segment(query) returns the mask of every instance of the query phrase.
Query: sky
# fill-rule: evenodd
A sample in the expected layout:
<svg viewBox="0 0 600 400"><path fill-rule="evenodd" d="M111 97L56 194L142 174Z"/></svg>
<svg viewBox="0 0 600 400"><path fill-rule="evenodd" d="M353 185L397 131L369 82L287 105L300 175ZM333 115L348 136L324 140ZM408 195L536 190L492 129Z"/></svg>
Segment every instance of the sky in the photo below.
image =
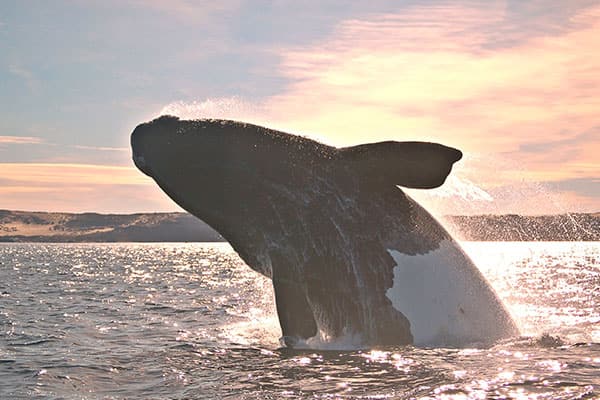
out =
<svg viewBox="0 0 600 400"><path fill-rule="evenodd" d="M88 211L125 213L181 210L148 178L133 168L128 137L136 125L166 113L186 118L217 117L247 121L314 138L331 145L344 146L387 140L417 140L438 142L461 149L465 155L442 188L431 190L409 190L410 194L439 214L509 213L538 214L600 211L600 1L409 1L276 0L186 1L130 0L0 1L0 209L82 212Z"/></svg>

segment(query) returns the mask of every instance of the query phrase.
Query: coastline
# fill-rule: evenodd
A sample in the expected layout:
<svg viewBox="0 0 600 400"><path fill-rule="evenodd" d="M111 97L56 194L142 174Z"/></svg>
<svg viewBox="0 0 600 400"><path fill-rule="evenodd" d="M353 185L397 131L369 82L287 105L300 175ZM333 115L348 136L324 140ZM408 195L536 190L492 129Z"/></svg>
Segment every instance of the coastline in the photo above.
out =
<svg viewBox="0 0 600 400"><path fill-rule="evenodd" d="M119 214L79 213L64 213L0 210L0 242L44 242L67 243L90 242L225 242L223 238L209 226L190 214L184 212ZM440 219L456 239L464 241L600 241L600 213L578 213L542 216L502 215L445 216Z"/></svg>

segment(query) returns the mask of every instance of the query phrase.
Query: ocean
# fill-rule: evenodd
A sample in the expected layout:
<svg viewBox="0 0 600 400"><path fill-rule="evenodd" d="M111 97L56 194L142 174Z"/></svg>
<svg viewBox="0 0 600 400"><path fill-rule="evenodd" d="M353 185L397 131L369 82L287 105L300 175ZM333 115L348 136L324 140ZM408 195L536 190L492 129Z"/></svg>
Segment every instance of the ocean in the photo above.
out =
<svg viewBox="0 0 600 400"><path fill-rule="evenodd" d="M226 243L94 244L0 244L0 399L448 399L529 398L540 399L579 399L600 397L600 242L463 242L463 246L504 301L520 328L523 335L500 342L489 348L418 348L410 346L341 351L295 351L279 347L280 334L270 281L249 269Z"/></svg>

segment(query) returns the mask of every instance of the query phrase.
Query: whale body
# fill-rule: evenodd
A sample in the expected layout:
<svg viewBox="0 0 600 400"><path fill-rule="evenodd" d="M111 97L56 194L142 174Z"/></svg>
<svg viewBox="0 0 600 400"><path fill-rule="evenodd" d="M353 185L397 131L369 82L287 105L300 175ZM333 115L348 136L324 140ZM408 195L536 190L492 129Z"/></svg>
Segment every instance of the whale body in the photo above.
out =
<svg viewBox="0 0 600 400"><path fill-rule="evenodd" d="M423 208L398 187L429 189L442 185L455 162L463 156L459 150L433 143L419 142L380 142L344 148L331 147L310 139L250 124L226 120L184 120L171 116L164 116L136 127L131 136L134 163L143 172L154 179L163 191L184 209L209 224L223 236L249 267L272 279L283 343L291 348L343 340L355 346L389 345L460 346L476 343L485 345L517 333L515 324L489 284L444 228Z"/></svg>

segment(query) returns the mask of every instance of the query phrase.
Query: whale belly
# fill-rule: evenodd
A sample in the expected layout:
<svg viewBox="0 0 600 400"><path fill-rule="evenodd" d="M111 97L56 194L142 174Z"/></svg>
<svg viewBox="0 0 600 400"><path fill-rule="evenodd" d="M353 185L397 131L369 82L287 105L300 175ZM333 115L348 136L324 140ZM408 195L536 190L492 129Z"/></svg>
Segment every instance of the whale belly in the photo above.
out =
<svg viewBox="0 0 600 400"><path fill-rule="evenodd" d="M387 249L395 261L393 286L386 291L386 295L391 301L394 308L406 316L410 323L415 345L428 346L464 346L470 344L486 344L517 333L512 320L492 289L478 270L456 243L450 240L443 240L437 249L422 255L408 255L393 249Z"/></svg>

